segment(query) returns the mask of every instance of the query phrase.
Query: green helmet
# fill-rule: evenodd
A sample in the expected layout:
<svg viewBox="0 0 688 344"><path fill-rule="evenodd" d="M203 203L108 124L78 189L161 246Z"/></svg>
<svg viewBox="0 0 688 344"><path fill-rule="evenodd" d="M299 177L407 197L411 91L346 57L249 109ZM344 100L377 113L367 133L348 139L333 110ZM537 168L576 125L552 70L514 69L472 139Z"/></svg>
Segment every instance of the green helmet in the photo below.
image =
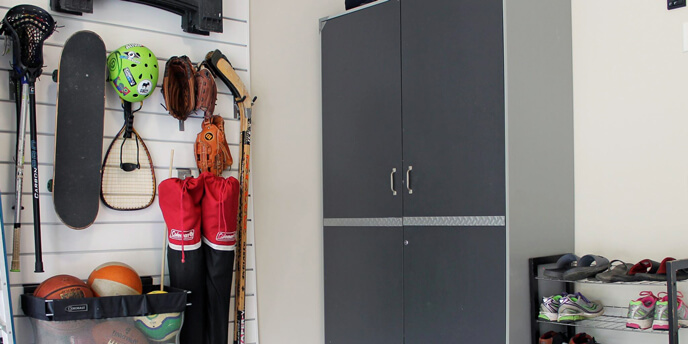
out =
<svg viewBox="0 0 688 344"><path fill-rule="evenodd" d="M107 62L109 73L109 79L121 99L130 102L140 102L152 94L156 86L159 74L157 58L149 49L139 44L127 44L112 52L107 58Z"/></svg>

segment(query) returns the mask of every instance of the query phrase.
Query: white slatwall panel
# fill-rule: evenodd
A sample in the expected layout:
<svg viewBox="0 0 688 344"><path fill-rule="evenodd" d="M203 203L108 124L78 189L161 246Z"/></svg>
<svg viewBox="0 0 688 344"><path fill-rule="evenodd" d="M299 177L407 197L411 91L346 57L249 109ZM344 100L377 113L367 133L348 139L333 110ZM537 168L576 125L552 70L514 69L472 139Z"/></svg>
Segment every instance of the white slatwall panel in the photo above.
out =
<svg viewBox="0 0 688 344"><path fill-rule="evenodd" d="M249 30L249 0L223 0L224 32L203 36L184 33L181 29L181 17L152 7L116 0L94 0L94 13L77 16L51 12L60 28L45 43L43 77L36 83L38 145L42 233L45 274L33 273L34 260L33 233L30 178L25 177L23 202L25 209L22 216L21 272L10 273L18 343L33 343L33 336L28 318L21 312L19 298L24 283L38 283L53 275L65 273L85 279L96 265L109 261L122 261L132 266L142 275L159 275L164 222L157 201L147 209L130 212L114 211L101 204L98 216L93 226L81 231L72 230L62 224L54 211L52 197L45 186L52 175L54 154L56 86L49 76L57 67L64 43L75 31L90 30L99 34L103 39L109 52L127 43L140 43L150 48L158 57L160 69L159 86L161 85L165 61L173 55L187 55L195 62L202 60L207 52L218 48L228 57L244 82L250 87ZM193 144L201 123L201 118L189 118L185 124L186 131L178 131L178 121L168 115L162 106L163 99L159 88L135 115L135 127L146 143L152 157L158 182L167 179L170 148L175 150L174 168L191 168L197 176L193 154ZM15 104L10 98L8 81L11 53L0 57L0 185L9 257L11 253L14 195ZM247 343L258 343L252 199L249 203L249 229L247 287ZM235 161L232 171L224 174L236 176L239 160L239 121L234 118L232 94L219 80L216 113L225 117L227 138ZM106 86L106 104L103 152L124 123L119 98L110 86ZM36 5L49 10L49 0L3 0L0 6L0 18L12 7L24 3ZM31 160L27 158L24 176L28 176Z"/></svg>

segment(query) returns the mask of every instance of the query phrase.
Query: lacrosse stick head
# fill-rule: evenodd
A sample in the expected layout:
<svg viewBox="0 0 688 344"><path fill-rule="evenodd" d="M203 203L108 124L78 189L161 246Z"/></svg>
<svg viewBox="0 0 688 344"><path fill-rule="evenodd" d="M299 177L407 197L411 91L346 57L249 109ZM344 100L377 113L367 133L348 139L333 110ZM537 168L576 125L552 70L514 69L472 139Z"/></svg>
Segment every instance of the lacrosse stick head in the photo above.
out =
<svg viewBox="0 0 688 344"><path fill-rule="evenodd" d="M43 42L55 31L55 22L51 15L46 11L39 7L31 5L19 5L12 8L8 11L3 19L0 28L0 33L2 33L12 40L13 50L14 69L21 77L25 76L33 81L42 73L43 57Z"/></svg>

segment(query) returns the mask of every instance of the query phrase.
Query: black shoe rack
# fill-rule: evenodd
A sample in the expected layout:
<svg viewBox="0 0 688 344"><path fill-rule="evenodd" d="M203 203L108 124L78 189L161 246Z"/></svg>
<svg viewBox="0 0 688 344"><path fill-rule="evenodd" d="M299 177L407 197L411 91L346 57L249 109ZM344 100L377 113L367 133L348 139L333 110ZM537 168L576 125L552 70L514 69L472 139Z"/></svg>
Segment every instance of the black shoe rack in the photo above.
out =
<svg viewBox="0 0 688 344"><path fill-rule="evenodd" d="M575 333L577 328L588 328L643 333L651 333L669 336L668 344L679 344L679 329L677 313L677 285L676 274L678 270L688 269L688 259L671 261L667 263L667 281L652 281L626 282L605 283L591 280L567 281L554 279L542 276L543 266L554 264L563 254L558 255L530 258L529 261L530 293L531 309L530 313L532 342L537 344L541 333L541 325L563 326L568 336L572 337ZM605 315L596 318L568 323L562 323L538 319L540 303L543 296L540 291L540 282L557 283L561 285L559 292L574 293L574 284L581 283L603 284L611 287L625 285L666 286L669 299L669 331L629 329L625 327L627 307L621 307L605 306Z"/></svg>

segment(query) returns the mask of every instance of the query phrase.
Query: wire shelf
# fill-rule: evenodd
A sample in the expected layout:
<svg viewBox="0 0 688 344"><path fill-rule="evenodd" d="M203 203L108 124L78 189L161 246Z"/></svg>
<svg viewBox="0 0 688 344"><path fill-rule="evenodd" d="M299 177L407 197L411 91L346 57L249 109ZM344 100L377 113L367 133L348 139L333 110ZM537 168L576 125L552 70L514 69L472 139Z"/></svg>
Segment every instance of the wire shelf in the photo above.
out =
<svg viewBox="0 0 688 344"><path fill-rule="evenodd" d="M666 286L668 282L664 281L645 281L623 282L603 282L598 280L588 279L572 281L539 276L535 279L540 280L555 282L568 283L583 283L588 284L611 285L618 285L641 286ZM688 281L687 279L683 281L677 281L678 283L682 283Z"/></svg>
<svg viewBox="0 0 688 344"><path fill-rule="evenodd" d="M537 321L538 323L559 325L566 326L580 327L628 332L643 333L661 335L666 335L670 332L666 330L656 330L648 329L644 330L629 328L626 327L627 314L627 307L611 306L605 306L605 314L594 318L572 322L564 322L550 321L539 319Z"/></svg>

